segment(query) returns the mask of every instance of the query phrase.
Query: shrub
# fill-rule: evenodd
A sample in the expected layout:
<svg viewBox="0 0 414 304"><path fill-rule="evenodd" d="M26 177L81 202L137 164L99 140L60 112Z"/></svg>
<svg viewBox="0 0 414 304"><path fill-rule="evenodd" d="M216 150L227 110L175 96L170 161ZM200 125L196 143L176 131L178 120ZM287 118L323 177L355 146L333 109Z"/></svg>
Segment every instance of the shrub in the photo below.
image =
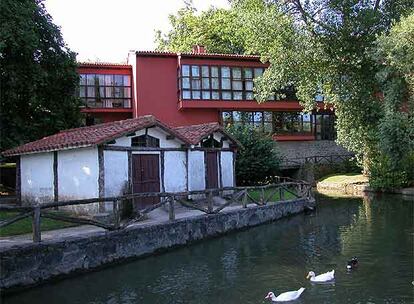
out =
<svg viewBox="0 0 414 304"><path fill-rule="evenodd" d="M236 180L238 185L253 185L262 184L270 180L272 176L277 175L280 161L280 156L276 148L276 145L269 135L267 135L251 127L245 126L232 126L227 129L232 135L238 139L243 146L237 153L236 164Z"/></svg>

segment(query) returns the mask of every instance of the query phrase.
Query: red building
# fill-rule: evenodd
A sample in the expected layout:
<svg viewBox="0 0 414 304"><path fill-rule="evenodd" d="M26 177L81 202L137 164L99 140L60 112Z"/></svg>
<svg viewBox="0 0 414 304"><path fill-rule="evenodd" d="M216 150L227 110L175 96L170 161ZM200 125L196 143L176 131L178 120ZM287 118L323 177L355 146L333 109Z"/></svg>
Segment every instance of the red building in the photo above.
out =
<svg viewBox="0 0 414 304"><path fill-rule="evenodd" d="M251 124L271 134L277 141L299 141L330 140L334 139L334 114L330 111L319 111L312 114L301 114L302 108L296 98L294 90L288 87L283 93L283 99L280 95L271 96L267 102L259 104L254 100L253 92L254 78L261 75L268 65L261 63L259 56L243 55L217 54L206 53L203 47L197 47L194 53L176 53L149 51L130 52L128 56L128 64L81 63L79 67L80 79L80 97L85 100L85 107L81 110L87 114L86 123L90 124L125 119L150 114L172 126L178 126L211 122L219 122L223 124Z"/></svg>

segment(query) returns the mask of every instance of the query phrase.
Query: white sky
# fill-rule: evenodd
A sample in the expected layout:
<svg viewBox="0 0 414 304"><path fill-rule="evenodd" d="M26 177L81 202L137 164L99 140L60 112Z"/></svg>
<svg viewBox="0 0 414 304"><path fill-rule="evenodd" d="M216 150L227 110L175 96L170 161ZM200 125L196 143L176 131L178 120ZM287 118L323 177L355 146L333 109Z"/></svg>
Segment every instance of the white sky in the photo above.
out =
<svg viewBox="0 0 414 304"><path fill-rule="evenodd" d="M81 61L92 60L119 62L125 61L129 50L153 50L155 46L154 39L156 30L160 29L164 32L169 29L168 15L174 13L180 8L184 6L184 0L46 0L44 3L48 12L52 17L54 23L60 26L66 44L74 51L78 53L77 59ZM210 6L221 7L228 7L228 0L192 0L198 11L207 10Z"/></svg>

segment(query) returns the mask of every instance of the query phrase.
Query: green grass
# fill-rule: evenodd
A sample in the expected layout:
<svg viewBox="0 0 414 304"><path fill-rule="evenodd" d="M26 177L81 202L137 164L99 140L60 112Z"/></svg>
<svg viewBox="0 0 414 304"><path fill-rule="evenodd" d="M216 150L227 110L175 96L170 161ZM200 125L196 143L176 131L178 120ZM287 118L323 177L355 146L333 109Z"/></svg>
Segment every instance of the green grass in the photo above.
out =
<svg viewBox="0 0 414 304"><path fill-rule="evenodd" d="M325 183L340 184L344 184L359 183L368 182L368 178L359 173L349 173L345 174L337 174L329 175L321 179L320 182Z"/></svg>
<svg viewBox="0 0 414 304"><path fill-rule="evenodd" d="M261 196L261 190L249 190L248 192L251 197L256 200L260 200ZM280 195L279 191L276 191L268 201L273 202L280 201ZM285 190L283 190L284 198L284 200L294 199L295 197L293 194ZM267 199L275 189L266 189L264 192L264 197Z"/></svg>
<svg viewBox="0 0 414 304"><path fill-rule="evenodd" d="M16 235L31 233L32 231L32 217L28 217L23 219L5 227L0 228L0 237ZM77 226L77 224L54 220L45 218L41 218L41 231L45 231L58 229L70 227ZM15 212L10 212L0 211L0 220L2 221L11 218L19 214ZM59 214L65 214L62 212L56 212Z"/></svg>

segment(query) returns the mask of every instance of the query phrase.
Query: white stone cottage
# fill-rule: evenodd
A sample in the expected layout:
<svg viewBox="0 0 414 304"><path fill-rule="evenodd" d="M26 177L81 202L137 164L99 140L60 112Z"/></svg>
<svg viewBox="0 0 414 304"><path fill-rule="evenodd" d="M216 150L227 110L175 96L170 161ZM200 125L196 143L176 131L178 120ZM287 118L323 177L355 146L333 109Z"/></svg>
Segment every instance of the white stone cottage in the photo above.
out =
<svg viewBox="0 0 414 304"><path fill-rule="evenodd" d="M5 157L17 156L17 167L16 190L23 203L44 202L118 196L127 193L152 192L179 192L231 186L235 186L235 158L238 142L217 123L212 123L172 128L159 121L152 115L62 131L54 135L2 152ZM94 204L93 208L88 208L89 213L109 212L113 204ZM142 209L147 205L148 201L143 203Z"/></svg>

